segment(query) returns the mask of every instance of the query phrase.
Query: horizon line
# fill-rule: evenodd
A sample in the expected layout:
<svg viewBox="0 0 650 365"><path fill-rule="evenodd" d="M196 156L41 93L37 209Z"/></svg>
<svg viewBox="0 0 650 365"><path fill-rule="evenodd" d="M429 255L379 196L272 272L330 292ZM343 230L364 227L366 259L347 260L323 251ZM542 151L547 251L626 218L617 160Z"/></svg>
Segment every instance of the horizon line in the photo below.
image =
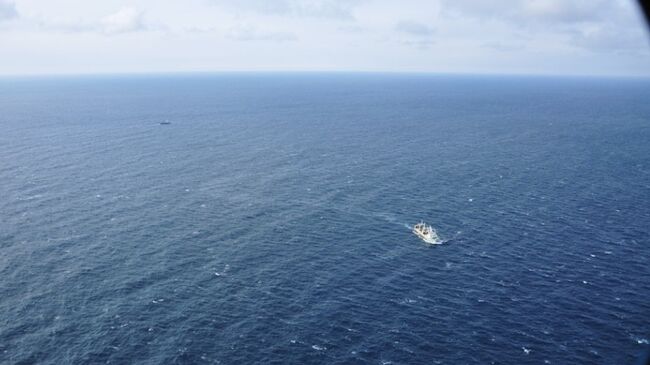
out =
<svg viewBox="0 0 650 365"><path fill-rule="evenodd" d="M70 77L113 77L162 76L221 75L238 74L243 75L247 74L252 75L257 74L261 75L284 74L355 74L378 75L410 75L435 76L505 77L528 77L551 78L577 78L600 79L650 79L650 74L587 74L516 72L511 73L487 72L467 72L400 70L401 71L378 70L289 70L276 69L278 70L217 70L141 71L73 72L49 73L26 73L6 74L0 73L0 78L4 79L15 78L47 78Z"/></svg>

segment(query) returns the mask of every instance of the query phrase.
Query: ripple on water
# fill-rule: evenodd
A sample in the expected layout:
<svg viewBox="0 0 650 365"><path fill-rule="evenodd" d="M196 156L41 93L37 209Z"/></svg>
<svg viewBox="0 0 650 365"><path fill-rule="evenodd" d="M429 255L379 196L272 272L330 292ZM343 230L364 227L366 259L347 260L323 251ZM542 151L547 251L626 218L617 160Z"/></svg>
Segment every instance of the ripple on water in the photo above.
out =
<svg viewBox="0 0 650 365"><path fill-rule="evenodd" d="M0 83L3 131L0 135L0 348L0 363L427 363L552 363L556 364L633 363L640 346L647 346L649 269L648 233L647 174L638 164L650 153L645 118L650 90L645 83L624 81L512 79L362 75L222 76L43 80ZM433 225L448 242L434 248L422 244L408 227L421 219ZM173 128L157 128L164 119L174 120Z"/></svg>

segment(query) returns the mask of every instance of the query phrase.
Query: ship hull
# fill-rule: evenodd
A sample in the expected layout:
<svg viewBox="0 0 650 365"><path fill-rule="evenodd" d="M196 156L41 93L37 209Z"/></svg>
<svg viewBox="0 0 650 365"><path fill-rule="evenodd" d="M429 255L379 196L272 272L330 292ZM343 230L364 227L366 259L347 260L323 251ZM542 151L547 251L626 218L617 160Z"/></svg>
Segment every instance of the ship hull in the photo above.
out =
<svg viewBox="0 0 650 365"><path fill-rule="evenodd" d="M413 230L413 233L420 238L420 239L429 244L440 244L441 242L433 237L427 236L416 230Z"/></svg>

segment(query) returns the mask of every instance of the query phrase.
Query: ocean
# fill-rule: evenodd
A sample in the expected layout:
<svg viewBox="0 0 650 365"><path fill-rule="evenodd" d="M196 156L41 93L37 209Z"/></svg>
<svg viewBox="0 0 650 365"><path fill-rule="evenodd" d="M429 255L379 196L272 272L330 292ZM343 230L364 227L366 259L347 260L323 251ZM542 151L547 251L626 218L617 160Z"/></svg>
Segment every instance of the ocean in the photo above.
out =
<svg viewBox="0 0 650 365"><path fill-rule="evenodd" d="M634 364L648 347L650 327L650 79L335 73L235 73L222 74L5 77L0 79L0 364ZM421 220L435 227L445 243L427 246L410 231Z"/></svg>

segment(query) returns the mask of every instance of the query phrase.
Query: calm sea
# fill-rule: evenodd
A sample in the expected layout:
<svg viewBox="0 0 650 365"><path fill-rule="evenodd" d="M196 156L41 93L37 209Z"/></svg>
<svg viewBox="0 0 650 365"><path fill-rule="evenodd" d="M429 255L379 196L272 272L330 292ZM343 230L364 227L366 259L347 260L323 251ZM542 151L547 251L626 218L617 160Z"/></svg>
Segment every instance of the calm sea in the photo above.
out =
<svg viewBox="0 0 650 365"><path fill-rule="evenodd" d="M613 79L353 74L199 74L195 75L22 78L0 78L0 364L516 364L631 364L648 348L650 329L650 80ZM434 225L445 243L429 247L412 234L409 227L421 220Z"/></svg>

